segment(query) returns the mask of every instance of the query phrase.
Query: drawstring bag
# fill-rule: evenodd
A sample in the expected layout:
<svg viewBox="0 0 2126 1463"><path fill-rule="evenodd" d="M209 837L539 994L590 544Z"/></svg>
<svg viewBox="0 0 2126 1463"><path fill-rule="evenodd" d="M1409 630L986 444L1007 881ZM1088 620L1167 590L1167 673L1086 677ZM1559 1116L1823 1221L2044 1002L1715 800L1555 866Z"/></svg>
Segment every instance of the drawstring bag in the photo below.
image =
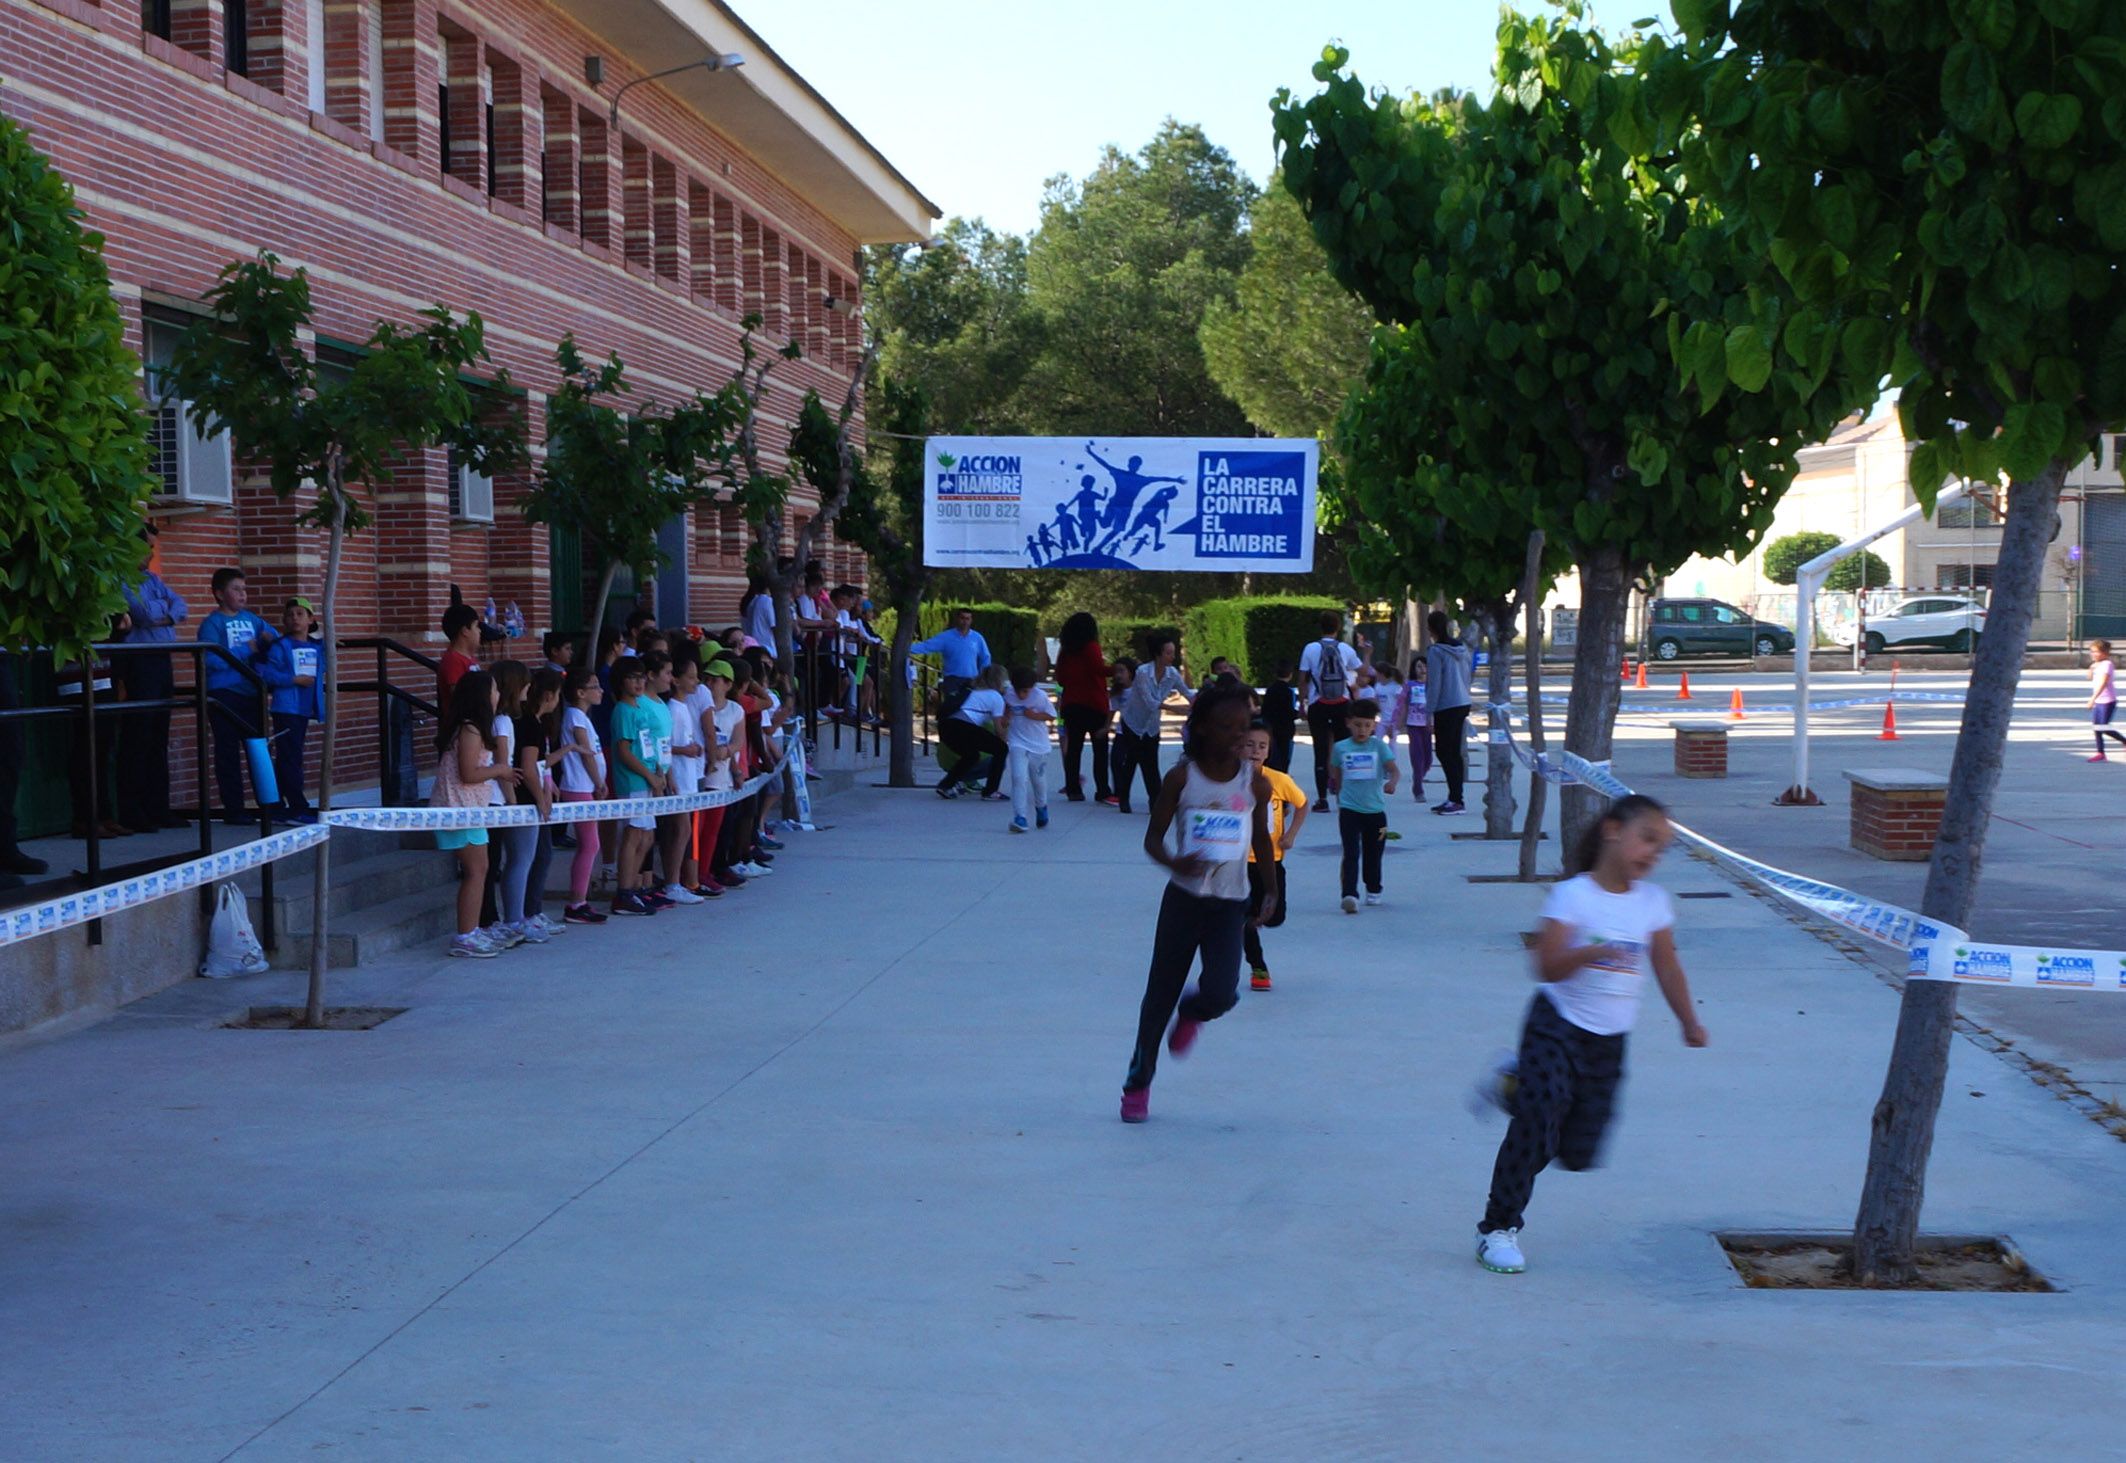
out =
<svg viewBox="0 0 2126 1463"><path fill-rule="evenodd" d="M266 972L269 965L248 915L246 899L232 881L225 881L219 886L217 905L209 926L206 955L199 972L204 978L219 979Z"/></svg>

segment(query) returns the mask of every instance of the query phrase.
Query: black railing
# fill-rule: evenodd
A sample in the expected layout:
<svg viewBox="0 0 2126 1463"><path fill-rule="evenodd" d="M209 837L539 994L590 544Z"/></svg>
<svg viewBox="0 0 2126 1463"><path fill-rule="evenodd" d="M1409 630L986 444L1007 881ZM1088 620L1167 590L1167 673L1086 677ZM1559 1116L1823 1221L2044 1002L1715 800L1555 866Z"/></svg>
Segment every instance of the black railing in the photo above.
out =
<svg viewBox="0 0 2126 1463"><path fill-rule="evenodd" d="M85 867L81 873L28 886L44 898L55 889L90 890L213 853L210 801L208 657L213 655L240 674L258 699L258 736L271 736L270 690L255 670L218 643L169 642L97 644L80 666L79 704L0 708L0 721L27 723L65 718L78 718L86 773L85 806L74 809L82 815ZM199 837L197 854L161 855L105 869L102 859L103 760L99 753L99 724L109 729L114 719L189 706L194 710L194 745ZM96 697L97 661L110 657L122 658L180 654L193 660L194 682L189 692L170 696L99 702ZM268 952L276 948L271 862L260 865L262 904L260 938ZM88 943L100 946L103 923L98 919L87 924ZM259 835L271 833L272 809L259 807ZM212 885L201 885L202 911L211 910Z"/></svg>
<svg viewBox="0 0 2126 1463"><path fill-rule="evenodd" d="M424 669L431 677L440 672L440 662L400 642L384 637L369 636L341 639L335 643L340 652L372 651L374 655L374 677L367 680L340 680L337 690L342 694L374 694L377 698L379 802L387 807L420 802L418 758L413 749L419 745L415 719L422 715L439 722L441 707L392 682L393 657ZM349 662L342 659L342 672Z"/></svg>
<svg viewBox="0 0 2126 1463"><path fill-rule="evenodd" d="M860 750L865 732L871 735L873 757L880 754L885 719L878 713L882 703L885 646L871 646L865 660L863 677L852 682L846 699L841 691L843 673L854 675L856 652L835 648L833 631L808 633L797 649L796 683L799 705L815 747L831 733L831 745L839 751L846 728ZM861 715L867 687L873 714L867 723ZM849 709L852 700L858 711L853 715Z"/></svg>

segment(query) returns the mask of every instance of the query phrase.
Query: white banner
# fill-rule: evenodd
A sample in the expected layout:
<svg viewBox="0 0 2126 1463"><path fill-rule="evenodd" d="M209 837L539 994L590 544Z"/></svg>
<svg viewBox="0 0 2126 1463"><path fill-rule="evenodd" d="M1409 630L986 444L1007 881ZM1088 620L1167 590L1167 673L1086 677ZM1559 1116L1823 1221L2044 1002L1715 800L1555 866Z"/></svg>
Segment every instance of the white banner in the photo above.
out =
<svg viewBox="0 0 2126 1463"><path fill-rule="evenodd" d="M1295 573L1312 569L1318 477L1318 443L1311 439L1209 438L1009 438L933 437L925 445L925 564L937 567L1232 571Z"/></svg>

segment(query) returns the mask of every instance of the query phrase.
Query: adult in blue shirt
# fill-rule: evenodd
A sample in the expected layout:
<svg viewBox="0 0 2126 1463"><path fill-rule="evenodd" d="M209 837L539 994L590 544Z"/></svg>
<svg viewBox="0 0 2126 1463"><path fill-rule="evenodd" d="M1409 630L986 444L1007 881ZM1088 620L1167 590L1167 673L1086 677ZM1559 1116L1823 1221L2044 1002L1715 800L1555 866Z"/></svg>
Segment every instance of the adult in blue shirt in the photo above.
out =
<svg viewBox="0 0 2126 1463"><path fill-rule="evenodd" d="M167 707L127 712L116 718L117 764L117 811L120 822L139 833L183 825L186 820L171 813L169 741L171 712ZM130 645L172 644L189 613L188 602L164 581L154 567L160 527L151 521L144 525L143 567L138 580L123 591L132 626L124 642ZM174 690L172 655L164 652L114 656L114 672L128 702L167 700Z"/></svg>
<svg viewBox="0 0 2126 1463"><path fill-rule="evenodd" d="M953 612L949 628L910 647L910 654L935 653L941 656L943 664L941 691L946 715L956 711L973 687L977 678L992 662L992 655L983 636L973 629L973 612L961 607Z"/></svg>

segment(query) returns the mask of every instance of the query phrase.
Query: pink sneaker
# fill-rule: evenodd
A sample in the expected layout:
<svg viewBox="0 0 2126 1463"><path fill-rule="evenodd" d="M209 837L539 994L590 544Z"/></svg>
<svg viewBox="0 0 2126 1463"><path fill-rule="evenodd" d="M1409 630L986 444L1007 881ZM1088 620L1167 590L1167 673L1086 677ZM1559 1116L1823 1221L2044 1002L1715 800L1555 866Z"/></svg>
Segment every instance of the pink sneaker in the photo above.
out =
<svg viewBox="0 0 2126 1463"><path fill-rule="evenodd" d="M1183 1017L1177 1019L1169 1035L1167 1044L1170 1054L1178 1059L1186 1057L1195 1044L1202 1022Z"/></svg>
<svg viewBox="0 0 2126 1463"><path fill-rule="evenodd" d="M2100 751L2085 760L2091 763L2096 763L2109 761L2107 755Z"/></svg>
<svg viewBox="0 0 2126 1463"><path fill-rule="evenodd" d="M1149 1088L1123 1091L1121 1099L1120 1119L1126 1123L1141 1123L1147 1121Z"/></svg>

